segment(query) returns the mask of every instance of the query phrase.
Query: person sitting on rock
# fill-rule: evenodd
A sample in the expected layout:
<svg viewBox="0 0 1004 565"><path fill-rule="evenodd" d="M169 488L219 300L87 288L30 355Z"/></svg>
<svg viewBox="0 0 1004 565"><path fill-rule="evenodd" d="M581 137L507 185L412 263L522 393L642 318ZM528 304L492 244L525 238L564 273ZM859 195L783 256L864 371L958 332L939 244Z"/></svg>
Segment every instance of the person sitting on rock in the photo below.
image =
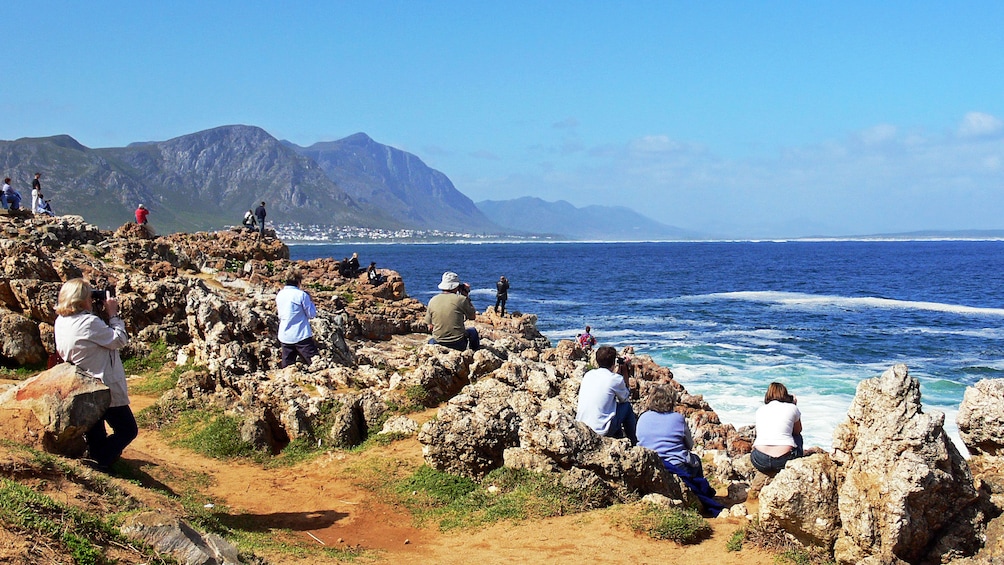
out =
<svg viewBox="0 0 1004 565"><path fill-rule="evenodd" d="M242 225L248 230L253 232L257 230L257 226L256 219L254 213L251 209L248 209L243 218Z"/></svg>
<svg viewBox="0 0 1004 565"><path fill-rule="evenodd" d="M55 215L51 207L50 200L46 199L40 206L40 213L51 217Z"/></svg>
<svg viewBox="0 0 1004 565"><path fill-rule="evenodd" d="M465 320L475 320L476 311L469 297L470 287L467 283L461 283L457 274L453 272L445 272L438 287L442 292L434 296L430 301L425 316L425 322L428 326L433 337L429 340L429 344L438 344L455 350L462 351L468 348L476 352L480 346L480 339L476 328L465 328Z"/></svg>
<svg viewBox="0 0 1004 565"><path fill-rule="evenodd" d="M145 206L144 204L139 204L135 212L136 223L140 225L147 225L148 221L149 210Z"/></svg>
<svg viewBox="0 0 1004 565"><path fill-rule="evenodd" d="M668 471L679 476L698 497L708 512L716 516L725 507L714 499L715 491L705 479L701 459L690 450L694 447L691 431L683 415L674 411L677 399L675 391L666 385L656 385L650 389L647 397L648 409L638 418L636 431L639 445L654 451L659 455Z"/></svg>
<svg viewBox="0 0 1004 565"><path fill-rule="evenodd" d="M591 327L587 325L585 328L585 332L581 334L577 334L577 342L582 349L588 353L597 343L595 338L591 334Z"/></svg>
<svg viewBox="0 0 1004 565"><path fill-rule="evenodd" d="M371 262L367 270L367 277L370 284L374 286L378 286L382 284L386 281L386 277L377 271L375 262Z"/></svg>
<svg viewBox="0 0 1004 565"><path fill-rule="evenodd" d="M299 356L309 365L312 358L319 353L309 321L318 314L309 294L299 288L303 278L299 271L292 269L286 274L285 286L276 294L276 304L279 318L278 339L281 344L281 364L283 368L295 363Z"/></svg>
<svg viewBox="0 0 1004 565"><path fill-rule="evenodd" d="M802 425L800 419L801 414L797 406L797 399L791 395L783 384L773 381L769 386L764 398L764 405L756 411L756 436L751 454L751 462L756 469L767 475L773 475L785 467L789 460L803 456Z"/></svg>
<svg viewBox="0 0 1004 565"><path fill-rule="evenodd" d="M110 405L97 422L83 434L88 447L88 456L99 470L108 472L111 465L119 459L123 451L138 435L138 427L130 406L125 372L118 351L129 343L129 337L124 322L118 315L118 300L105 294L103 310L109 317L107 322L93 312L94 296L91 285L85 280L78 278L65 282L60 289L55 310L58 316L54 324L55 349L64 360L86 371L109 387L111 398ZM107 422L113 433L108 435L105 427Z"/></svg>
<svg viewBox="0 0 1004 565"><path fill-rule="evenodd" d="M630 362L625 359L618 359L616 350L609 346L602 346L596 352L595 357L598 368L588 371L583 377L580 385L576 416L576 420L584 423L600 435L617 438L627 437L634 446L638 441L636 433L637 418L629 401L630 395L627 376L630 372Z"/></svg>
<svg viewBox="0 0 1004 565"><path fill-rule="evenodd" d="M363 272L360 268L360 264L358 256L358 253L353 253L351 258L349 259L347 269L348 276L354 277Z"/></svg>

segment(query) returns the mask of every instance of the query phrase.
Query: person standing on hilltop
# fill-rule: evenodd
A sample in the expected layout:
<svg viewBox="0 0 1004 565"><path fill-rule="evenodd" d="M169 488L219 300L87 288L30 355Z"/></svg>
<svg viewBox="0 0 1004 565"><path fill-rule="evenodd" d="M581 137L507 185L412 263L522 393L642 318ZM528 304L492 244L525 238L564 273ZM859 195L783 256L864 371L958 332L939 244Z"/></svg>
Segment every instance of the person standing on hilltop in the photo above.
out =
<svg viewBox="0 0 1004 565"><path fill-rule="evenodd" d="M285 285L276 295L276 304L279 318L278 339L281 344L281 364L283 368L295 363L298 357L302 357L306 364L310 364L312 358L318 354L318 350L309 320L317 316L316 308L308 294L299 288L303 278L300 272L294 269L287 273Z"/></svg>
<svg viewBox="0 0 1004 565"><path fill-rule="evenodd" d="M507 300L507 295L509 287L509 283L506 277L502 275L496 285L497 289L496 302L494 308L495 312L501 316L505 317L505 308Z"/></svg>
<svg viewBox="0 0 1004 565"><path fill-rule="evenodd" d="M429 344L438 344L459 351L463 351L469 348L475 352L480 348L480 339L476 328L465 328L465 320L474 320L477 313L469 297L470 287L467 283L461 283L457 274L453 272L445 272L438 287L442 292L434 296L429 303L425 318L433 337L429 340Z"/></svg>
<svg viewBox="0 0 1004 565"><path fill-rule="evenodd" d="M149 210L143 204L139 204L135 212L136 223L140 225L147 225L148 221Z"/></svg>
<svg viewBox="0 0 1004 565"><path fill-rule="evenodd" d="M32 202L31 211L35 214L39 213L39 206L41 202L41 190L40 179L41 173L36 171L32 184Z"/></svg>
<svg viewBox="0 0 1004 565"><path fill-rule="evenodd" d="M3 182L2 189L0 192L0 205L2 205L2 208L6 210L9 206L8 197L12 191L12 187L10 185L11 180L9 177L5 177Z"/></svg>
<svg viewBox="0 0 1004 565"><path fill-rule="evenodd" d="M264 239L265 225L265 219L267 214L264 201L262 201L255 211L254 214L257 220L259 233L258 238L260 240Z"/></svg>

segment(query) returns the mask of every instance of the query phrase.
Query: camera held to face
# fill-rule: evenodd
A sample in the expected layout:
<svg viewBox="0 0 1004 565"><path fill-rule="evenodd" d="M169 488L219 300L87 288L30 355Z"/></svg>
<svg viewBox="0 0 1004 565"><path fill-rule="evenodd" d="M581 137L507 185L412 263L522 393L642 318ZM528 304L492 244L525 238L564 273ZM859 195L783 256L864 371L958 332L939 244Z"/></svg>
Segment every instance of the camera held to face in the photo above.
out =
<svg viewBox="0 0 1004 565"><path fill-rule="evenodd" d="M107 297L115 297L115 287L109 286L101 290L95 289L91 289L91 299L93 308L96 312L104 309L104 303Z"/></svg>

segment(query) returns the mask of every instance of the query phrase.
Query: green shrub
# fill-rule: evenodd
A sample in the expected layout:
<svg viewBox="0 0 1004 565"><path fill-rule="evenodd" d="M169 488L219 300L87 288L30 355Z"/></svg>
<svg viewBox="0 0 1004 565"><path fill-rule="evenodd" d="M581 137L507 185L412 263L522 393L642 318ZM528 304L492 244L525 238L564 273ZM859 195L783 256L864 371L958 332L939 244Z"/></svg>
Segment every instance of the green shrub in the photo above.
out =
<svg viewBox="0 0 1004 565"><path fill-rule="evenodd" d="M712 530L707 521L695 511L690 509L668 508L652 504L643 504L640 511L629 519L629 524L634 531L646 534L655 539L668 539L683 544L695 543L711 535Z"/></svg>
<svg viewBox="0 0 1004 565"><path fill-rule="evenodd" d="M730 552L736 552L742 550L746 534L746 528L740 528L733 532L726 544L726 550Z"/></svg>
<svg viewBox="0 0 1004 565"><path fill-rule="evenodd" d="M161 368L167 363L172 360L170 351L165 341L162 339L150 344L150 352L147 355L137 354L127 359L123 360L123 367L127 374L137 374L152 370Z"/></svg>
<svg viewBox="0 0 1004 565"><path fill-rule="evenodd" d="M181 414L176 422L169 425L168 435L173 436L173 444L188 448L207 456L218 459L230 459L238 457L249 457L256 453L254 446L241 438L240 430L241 422L239 418L230 415L212 411L191 410Z"/></svg>
<svg viewBox="0 0 1004 565"><path fill-rule="evenodd" d="M549 517L584 511L592 506L597 494L564 487L555 475L519 469L500 468L487 475L480 484L470 479L453 475L422 466L412 475L398 484L396 494L404 505L410 509L420 523L430 519L437 520L441 530L449 530L458 527L473 527L505 520L518 520Z"/></svg>

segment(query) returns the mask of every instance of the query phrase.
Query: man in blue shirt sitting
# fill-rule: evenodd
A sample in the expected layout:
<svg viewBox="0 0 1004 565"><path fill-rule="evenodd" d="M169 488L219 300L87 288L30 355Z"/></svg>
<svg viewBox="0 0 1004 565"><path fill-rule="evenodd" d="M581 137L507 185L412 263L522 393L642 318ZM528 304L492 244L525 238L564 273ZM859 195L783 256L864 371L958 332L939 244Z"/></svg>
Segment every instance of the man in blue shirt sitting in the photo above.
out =
<svg viewBox="0 0 1004 565"><path fill-rule="evenodd" d="M296 362L298 356L303 358L306 364L310 364L312 358L318 354L318 350L309 321L316 316L316 308L308 294L299 288L302 281L302 276L299 271L292 270L287 274L285 286L277 293L276 302L279 320L278 337L281 344L281 366L285 367Z"/></svg>

